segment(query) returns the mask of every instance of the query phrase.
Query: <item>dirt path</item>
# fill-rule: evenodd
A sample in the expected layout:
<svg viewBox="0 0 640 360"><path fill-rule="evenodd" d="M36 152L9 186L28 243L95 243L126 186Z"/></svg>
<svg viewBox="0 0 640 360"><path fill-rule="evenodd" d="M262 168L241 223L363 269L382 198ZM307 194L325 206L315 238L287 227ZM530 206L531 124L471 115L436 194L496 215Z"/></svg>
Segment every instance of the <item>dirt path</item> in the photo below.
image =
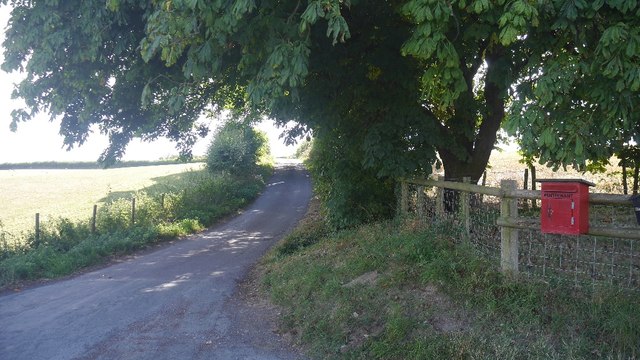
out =
<svg viewBox="0 0 640 360"><path fill-rule="evenodd" d="M0 297L0 359L297 359L302 356L274 333L274 309L258 301L246 301L237 292L239 283L246 275L248 270L271 245L289 231L304 214L311 194L311 188L307 173L297 166L279 167L261 197L241 215L210 230L154 252L135 257L124 262L67 280Z"/></svg>

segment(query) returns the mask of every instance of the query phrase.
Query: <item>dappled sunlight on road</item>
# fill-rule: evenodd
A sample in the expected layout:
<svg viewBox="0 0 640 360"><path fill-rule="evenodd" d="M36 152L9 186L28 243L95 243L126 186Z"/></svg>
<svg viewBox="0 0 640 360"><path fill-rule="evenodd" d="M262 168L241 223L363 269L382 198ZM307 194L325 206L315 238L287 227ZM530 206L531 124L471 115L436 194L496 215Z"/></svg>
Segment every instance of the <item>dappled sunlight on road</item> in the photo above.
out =
<svg viewBox="0 0 640 360"><path fill-rule="evenodd" d="M210 243L204 247L200 246L194 249L185 249L167 258L174 258L191 259L200 256L208 257L212 253L221 252L225 252L229 254L241 254L243 250L256 246L272 239L272 236L268 236L260 232L251 232L239 230L226 230L222 231L215 231L199 235L197 241L205 241ZM176 275L174 279L152 287L148 287L141 290L142 293L151 293L164 292L176 289L187 282L198 281L202 280L202 276L209 277L221 277L225 275L225 271L215 270L206 275L202 273L192 273L192 272ZM150 266L156 264L158 261L148 261L141 264ZM215 267L220 264L212 263ZM254 211L262 212L257 210Z"/></svg>
<svg viewBox="0 0 640 360"><path fill-rule="evenodd" d="M153 292L157 292L169 290L173 288L178 286L181 283L188 281L193 275L192 273L187 273L182 275L176 276L176 279L172 281L164 283L154 287L150 288L143 289L142 292L146 293Z"/></svg>
<svg viewBox="0 0 640 360"><path fill-rule="evenodd" d="M212 248L208 247L203 249L192 250L184 254L180 254L173 256L170 257L174 258L189 258L198 255L208 253L212 250L210 249Z"/></svg>
<svg viewBox="0 0 640 360"><path fill-rule="evenodd" d="M206 235L202 238L221 241L222 242L209 247L209 250L223 251L227 251L232 254L256 244L266 241L271 240L272 236L266 236L259 232L250 232L235 230L228 230L220 232L213 232Z"/></svg>
<svg viewBox="0 0 640 360"><path fill-rule="evenodd" d="M207 278L222 278L226 276L227 271L218 270L222 267L229 266L217 261L213 261L209 258L216 253L224 253L235 256L241 256L245 250L260 247L274 238L262 233L231 229L220 231L214 231L198 235L193 243L184 243L182 249L166 257L166 259L180 259L181 264L200 262L204 264L209 263L211 267L209 272L205 271L196 272L180 273L169 281L157 279L161 283L157 285L140 289L140 293L157 293L175 290L188 283L199 282ZM161 260L149 260L139 263L144 266L153 267L164 262ZM241 260L228 257L224 260L234 263ZM146 274L141 278L154 279L154 274ZM111 273L121 273L115 267ZM119 281L123 277L114 275ZM259 210L253 210L249 212L263 212ZM203 247L202 242L207 243ZM110 276L109 279L115 279Z"/></svg>

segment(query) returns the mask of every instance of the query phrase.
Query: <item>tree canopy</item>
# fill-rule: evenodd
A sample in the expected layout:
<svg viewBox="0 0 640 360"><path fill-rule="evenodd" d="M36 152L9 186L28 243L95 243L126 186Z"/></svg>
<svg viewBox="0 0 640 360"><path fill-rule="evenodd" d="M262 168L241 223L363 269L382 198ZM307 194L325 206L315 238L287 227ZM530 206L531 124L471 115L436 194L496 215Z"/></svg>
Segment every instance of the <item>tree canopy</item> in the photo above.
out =
<svg viewBox="0 0 640 360"><path fill-rule="evenodd" d="M526 157L539 157L540 162L556 167L570 165L585 170L588 161L607 161L613 154L620 154L630 142L640 143L640 52L640 6L634 1L616 1L571 1L543 14L548 18L539 29L554 35L540 44L542 51L534 52L528 61L522 75L514 85L514 94L509 113L507 127L512 134L517 135Z"/></svg>
<svg viewBox="0 0 640 360"><path fill-rule="evenodd" d="M583 163L586 159L605 156L614 147L638 136L638 88L640 84L640 7L635 0L384 0L120 0L69 2L54 0L3 0L14 7L7 32L3 70L24 70L28 77L16 87L15 96L26 100L26 108L14 111L14 125L44 110L63 119L61 131L69 147L83 142L91 123L110 136L111 145L102 158L116 159L132 137L154 138L163 135L179 141L186 154L198 133L197 118L204 110L232 109L236 117L250 119L267 116L281 122L296 120L300 125L289 132L291 137L309 132L322 141L315 154L327 184L325 196L346 196L335 188L353 189L356 183L386 185L390 178L429 173L434 162L442 162L447 179L480 178L508 113L510 131L518 136L527 151L540 155L542 161L556 164ZM363 206L355 200L344 207Z"/></svg>

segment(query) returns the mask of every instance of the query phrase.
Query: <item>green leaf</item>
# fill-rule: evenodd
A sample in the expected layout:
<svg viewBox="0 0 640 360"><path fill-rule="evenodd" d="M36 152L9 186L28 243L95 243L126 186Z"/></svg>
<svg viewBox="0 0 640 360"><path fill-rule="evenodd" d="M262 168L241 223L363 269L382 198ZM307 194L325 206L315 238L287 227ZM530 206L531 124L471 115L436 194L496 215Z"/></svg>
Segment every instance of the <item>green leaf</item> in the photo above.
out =
<svg viewBox="0 0 640 360"><path fill-rule="evenodd" d="M189 9L194 10L196 8L198 1L199 0L184 0L185 3Z"/></svg>
<svg viewBox="0 0 640 360"><path fill-rule="evenodd" d="M637 44L640 39L637 38L639 37L633 37L628 41L625 53L627 57L632 57L640 54L637 54L637 50L638 48Z"/></svg>
<svg viewBox="0 0 640 360"><path fill-rule="evenodd" d="M145 108L149 105L151 98L151 89L149 83L147 83L143 88L143 90L141 96L141 105L144 109Z"/></svg>
<svg viewBox="0 0 640 360"><path fill-rule="evenodd" d="M308 5L306 9L300 17L309 24L313 25L319 18L324 17L324 11L321 4L319 0L314 0L316 1L311 1Z"/></svg>

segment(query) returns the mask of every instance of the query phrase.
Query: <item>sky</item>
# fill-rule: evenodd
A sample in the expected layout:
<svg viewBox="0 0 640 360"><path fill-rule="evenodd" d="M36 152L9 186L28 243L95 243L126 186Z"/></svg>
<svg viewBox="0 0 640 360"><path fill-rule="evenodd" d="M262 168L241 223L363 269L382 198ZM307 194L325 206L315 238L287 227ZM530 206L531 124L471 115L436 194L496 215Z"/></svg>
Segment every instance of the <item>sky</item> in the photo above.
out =
<svg viewBox="0 0 640 360"><path fill-rule="evenodd" d="M0 70L0 164L5 163L37 162L44 161L72 162L77 161L96 161L108 144L107 136L101 135L96 128L83 146L67 151L63 148L63 138L59 133L59 121L50 122L48 114L41 113L28 122L19 123L16 133L10 131L11 111L19 107L21 103L11 99L11 94L14 84L20 80L21 75L16 73L9 74ZM166 139L160 139L151 143L135 140L130 143L124 156L123 160L155 160L179 154L173 143ZM281 130L275 128L273 121L267 120L257 126L261 130L265 131L269 137L272 154L277 157L291 156L296 147L285 146L279 138ZM4 33L9 16L10 7L1 5L0 10L0 45L4 40ZM195 143L193 150L194 155L203 155L211 141L212 135ZM221 122L214 119L210 125L211 131ZM0 54L0 62L3 62L3 48Z"/></svg>

